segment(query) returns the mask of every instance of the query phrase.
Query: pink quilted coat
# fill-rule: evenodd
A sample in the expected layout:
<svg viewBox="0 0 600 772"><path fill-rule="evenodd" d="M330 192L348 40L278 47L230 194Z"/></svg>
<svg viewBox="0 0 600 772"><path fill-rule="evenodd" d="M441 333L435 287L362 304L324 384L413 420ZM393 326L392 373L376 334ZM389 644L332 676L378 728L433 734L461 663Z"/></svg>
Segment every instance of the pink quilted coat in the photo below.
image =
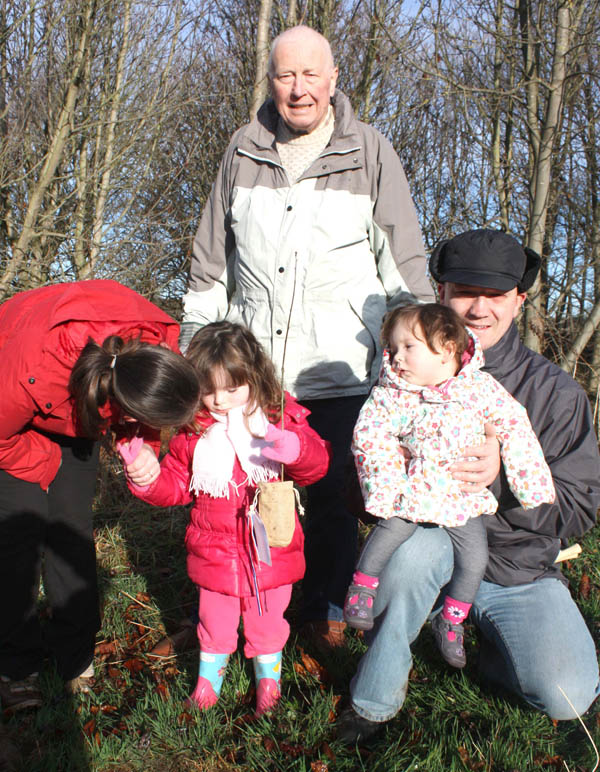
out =
<svg viewBox="0 0 600 772"><path fill-rule="evenodd" d="M144 488L130 486L137 497L157 506L183 505L193 502L186 534L187 562L188 573L193 582L202 588L237 597L247 597L255 595L253 568L256 572L259 592L297 581L304 575L303 534L297 515L295 531L291 542L287 547L271 548L271 566L257 560L249 540L248 510L253 501L256 489L251 483L245 484L246 476L236 457L229 497L215 498L201 492L196 497L189 489L193 455L200 433L180 432L171 441L168 453L161 462L161 473L153 484ZM326 474L329 463L329 444L318 436L307 423L308 410L287 395L284 413L285 429L296 432L300 440L300 454L296 462L285 466L285 477L302 486L315 482ZM204 423L208 426L215 421L209 417Z"/></svg>

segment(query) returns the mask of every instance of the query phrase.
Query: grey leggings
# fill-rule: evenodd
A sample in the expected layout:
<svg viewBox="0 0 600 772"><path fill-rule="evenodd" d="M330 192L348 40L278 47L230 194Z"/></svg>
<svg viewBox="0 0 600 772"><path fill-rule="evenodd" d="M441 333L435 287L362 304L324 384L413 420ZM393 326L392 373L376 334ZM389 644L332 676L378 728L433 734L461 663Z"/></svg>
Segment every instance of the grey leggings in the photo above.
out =
<svg viewBox="0 0 600 772"><path fill-rule="evenodd" d="M487 536L483 519L485 515L468 519L464 525L445 528L452 542L454 554L454 569L452 578L446 590L446 594L465 603L472 603L476 595L488 562ZM389 559L398 547L410 538L417 527L415 523L396 517L392 517L386 520L380 520L371 531L364 546L357 565L357 570L370 576L378 577Z"/></svg>

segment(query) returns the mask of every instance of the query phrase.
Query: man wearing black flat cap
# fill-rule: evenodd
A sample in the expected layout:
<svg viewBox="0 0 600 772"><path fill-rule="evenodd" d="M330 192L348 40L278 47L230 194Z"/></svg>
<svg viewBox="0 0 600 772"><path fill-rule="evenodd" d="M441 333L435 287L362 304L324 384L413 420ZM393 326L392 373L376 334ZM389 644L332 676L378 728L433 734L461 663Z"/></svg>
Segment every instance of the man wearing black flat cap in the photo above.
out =
<svg viewBox="0 0 600 772"><path fill-rule="evenodd" d="M556 501L525 512L511 493L499 463L496 441L489 438L479 449L465 449L465 455L479 459L455 465L455 476L476 492L487 484L500 503L497 514L486 518L490 556L487 571L470 614L481 633L479 667L483 683L495 683L519 695L534 707L557 719L569 719L585 712L600 692L598 665L593 639L568 589L556 558L569 538L581 536L594 525L600 501L600 460L589 402L583 389L562 370L521 343L515 321L539 270L540 256L501 231L481 229L468 231L436 245L428 266L438 285L440 302L453 308L482 343L486 361L485 369L525 406L552 472L557 494ZM452 547L443 529L423 526L395 553L382 574L375 606L376 623L368 649L351 684L352 705L339 717L338 736L347 743L367 738L396 714L404 702L412 660L409 647L436 606L438 595L452 573Z"/></svg>

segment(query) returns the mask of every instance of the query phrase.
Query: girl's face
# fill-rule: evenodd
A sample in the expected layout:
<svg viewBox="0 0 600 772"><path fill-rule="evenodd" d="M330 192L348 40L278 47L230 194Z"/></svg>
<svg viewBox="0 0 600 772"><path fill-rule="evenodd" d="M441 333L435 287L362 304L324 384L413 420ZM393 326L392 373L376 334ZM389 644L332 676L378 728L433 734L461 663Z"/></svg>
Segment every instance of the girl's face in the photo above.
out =
<svg viewBox="0 0 600 772"><path fill-rule="evenodd" d="M446 380L454 375L457 369L455 357L451 349L442 346L439 353L433 352L428 346L424 339L418 338L409 326L403 322L399 322L394 328L389 340L390 359L395 372L408 383L419 386L434 386ZM414 331L419 334L418 327Z"/></svg>
<svg viewBox="0 0 600 772"><path fill-rule="evenodd" d="M222 369L218 369L214 374L213 379L213 392L202 395L202 401L206 409L211 412L221 415L226 415L233 408L240 407L248 403L250 392L250 388L248 383L238 386L234 386L228 380L226 375Z"/></svg>

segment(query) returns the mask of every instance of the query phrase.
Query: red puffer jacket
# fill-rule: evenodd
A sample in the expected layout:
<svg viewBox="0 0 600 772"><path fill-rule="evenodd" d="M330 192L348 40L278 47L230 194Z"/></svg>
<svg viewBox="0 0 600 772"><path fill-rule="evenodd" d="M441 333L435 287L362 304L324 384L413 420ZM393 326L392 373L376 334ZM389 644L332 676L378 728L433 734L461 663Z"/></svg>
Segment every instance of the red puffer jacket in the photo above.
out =
<svg viewBox="0 0 600 772"><path fill-rule="evenodd" d="M46 491L60 467L61 449L44 433L77 436L73 404L68 391L68 382L72 368L89 338L101 344L109 335L116 334L126 339L140 337L144 342L155 343L165 342L176 351L179 325L164 312L134 291L110 280L92 280L51 285L18 294L0 306L0 351L3 379L0 407L0 468L17 478L39 484ZM119 419L119 408L115 405L110 405L107 415L111 422Z"/></svg>
<svg viewBox="0 0 600 772"><path fill-rule="evenodd" d="M254 498L256 487L252 484L242 485L246 477L236 457L232 479L239 487L230 486L230 498L214 498L201 492L196 498L189 490L193 453L200 434L181 432L171 440L168 453L161 462L161 474L153 484L145 488L130 486L137 497L157 506L184 505L194 500L186 535L187 561L188 573L193 582L205 589L237 597L255 596L252 567L256 570L259 592L298 581L304 575L303 533L297 517L295 531L291 542L287 547L271 548L272 566L256 561L250 548L247 512ZM300 440L300 453L297 461L285 467L285 477L302 486L313 483L325 476L329 463L329 443L321 439L309 426L305 418L310 413L287 394L284 415L285 429L296 432Z"/></svg>

